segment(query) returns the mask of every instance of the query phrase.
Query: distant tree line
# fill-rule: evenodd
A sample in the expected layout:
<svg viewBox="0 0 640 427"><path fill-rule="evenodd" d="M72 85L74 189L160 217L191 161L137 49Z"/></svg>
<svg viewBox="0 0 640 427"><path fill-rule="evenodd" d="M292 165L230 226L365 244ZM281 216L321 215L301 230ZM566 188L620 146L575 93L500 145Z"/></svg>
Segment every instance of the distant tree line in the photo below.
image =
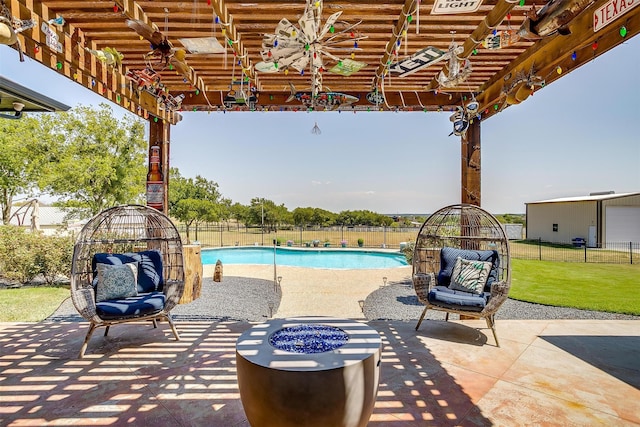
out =
<svg viewBox="0 0 640 427"><path fill-rule="evenodd" d="M114 118L109 105L101 104L99 109L81 106L64 113L28 115L19 120L0 120L0 207L3 223L7 225L13 200L17 195L38 196L45 194L55 197L58 201L53 205L68 208L74 213L88 217L114 205L130 203L144 203L145 191L147 144L144 137L144 122L130 114L119 120ZM253 197L247 206L223 197L217 183L198 175L194 178L183 177L175 167L169 170L169 215L186 225L187 237L191 228L197 229L200 224L213 222L229 224L234 221L248 227L262 227L266 233L287 227L376 226L409 226L425 221L422 217L405 218L388 216L367 210L348 210L337 213L315 207L298 207L291 211L283 204L278 205L274 201L259 197ZM524 215L505 214L500 219L504 222L524 222Z"/></svg>

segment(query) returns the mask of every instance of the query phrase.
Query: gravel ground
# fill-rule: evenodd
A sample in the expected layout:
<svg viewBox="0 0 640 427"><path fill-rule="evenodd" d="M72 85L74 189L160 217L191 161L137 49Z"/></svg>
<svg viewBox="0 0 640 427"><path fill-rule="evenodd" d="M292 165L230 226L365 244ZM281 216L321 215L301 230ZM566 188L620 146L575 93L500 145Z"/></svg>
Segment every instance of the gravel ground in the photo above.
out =
<svg viewBox="0 0 640 427"><path fill-rule="evenodd" d="M267 320L272 313L276 315L282 294L273 288L273 281L256 278L225 276L222 282L214 282L209 278L204 278L201 297L190 303L178 305L172 312L173 320L243 320L255 322ZM400 282L396 282L379 288L368 295L365 300L363 311L366 320L393 320L416 321L424 308L418 301L410 282ZM568 308L563 308L527 303L509 299L503 305L496 315L498 319L598 319L606 320L625 319L635 319L640 320L640 316L635 316ZM69 297L47 321L79 321L84 320L78 315ZM425 316L429 319L444 319L445 313L431 310Z"/></svg>

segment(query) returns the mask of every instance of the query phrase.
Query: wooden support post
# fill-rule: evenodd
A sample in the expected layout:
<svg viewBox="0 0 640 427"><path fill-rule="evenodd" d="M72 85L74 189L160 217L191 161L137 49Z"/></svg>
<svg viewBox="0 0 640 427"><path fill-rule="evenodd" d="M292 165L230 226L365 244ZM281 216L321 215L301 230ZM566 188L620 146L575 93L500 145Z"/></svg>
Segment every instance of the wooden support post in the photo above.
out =
<svg viewBox="0 0 640 427"><path fill-rule="evenodd" d="M466 133L461 139L461 157L462 161L461 168L461 202L478 206L481 206L481 120L475 120L470 124Z"/></svg>
<svg viewBox="0 0 640 427"><path fill-rule="evenodd" d="M163 199L164 197L162 213L168 214L168 195L169 173L169 151L170 129L170 124L163 120L150 117L149 118L149 159L151 156L151 147L156 146L160 146L160 155L161 171L163 175Z"/></svg>

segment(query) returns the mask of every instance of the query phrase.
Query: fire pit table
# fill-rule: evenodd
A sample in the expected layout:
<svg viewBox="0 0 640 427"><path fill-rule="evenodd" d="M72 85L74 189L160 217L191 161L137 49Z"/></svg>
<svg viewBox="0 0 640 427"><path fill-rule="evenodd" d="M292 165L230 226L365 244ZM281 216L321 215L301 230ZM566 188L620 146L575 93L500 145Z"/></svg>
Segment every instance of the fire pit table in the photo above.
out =
<svg viewBox="0 0 640 427"><path fill-rule="evenodd" d="M249 423L254 427L301 427L362 427L366 426L373 410L378 388L382 344L379 333L365 324L351 320L328 317L297 317L270 320L245 331L238 339L236 345L237 376L241 399Z"/></svg>

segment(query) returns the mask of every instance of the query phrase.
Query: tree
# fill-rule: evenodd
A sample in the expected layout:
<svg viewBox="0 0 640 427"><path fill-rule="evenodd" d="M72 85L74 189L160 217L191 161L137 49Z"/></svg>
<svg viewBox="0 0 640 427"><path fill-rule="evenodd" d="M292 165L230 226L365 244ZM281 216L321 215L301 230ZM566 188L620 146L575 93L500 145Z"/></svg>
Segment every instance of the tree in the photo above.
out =
<svg viewBox="0 0 640 427"><path fill-rule="evenodd" d="M38 119L25 115L19 120L12 120L0 119L0 208L2 212L2 224L8 224L13 201L16 196L22 194L29 194L37 188L37 183L42 172L42 157L36 143L40 132Z"/></svg>
<svg viewBox="0 0 640 427"><path fill-rule="evenodd" d="M84 106L77 107L68 112L50 116L44 116L42 121L43 133L41 144L46 166L40 181L40 187L59 198L58 205L81 210L93 215L109 207L124 203L141 202L145 190L144 186L146 175L145 159L147 143L144 138L144 123L130 114L119 120L113 117L111 108L106 104L101 104L99 110Z"/></svg>
<svg viewBox="0 0 640 427"><path fill-rule="evenodd" d="M218 188L218 184L212 181L209 181L199 175L194 179L181 176L177 168L170 168L169 211L170 215L185 223L187 241L190 241L190 227L195 225L196 235L195 237L197 241L198 224L202 222L209 222L218 221L221 214L222 204L227 202L223 200Z"/></svg>

